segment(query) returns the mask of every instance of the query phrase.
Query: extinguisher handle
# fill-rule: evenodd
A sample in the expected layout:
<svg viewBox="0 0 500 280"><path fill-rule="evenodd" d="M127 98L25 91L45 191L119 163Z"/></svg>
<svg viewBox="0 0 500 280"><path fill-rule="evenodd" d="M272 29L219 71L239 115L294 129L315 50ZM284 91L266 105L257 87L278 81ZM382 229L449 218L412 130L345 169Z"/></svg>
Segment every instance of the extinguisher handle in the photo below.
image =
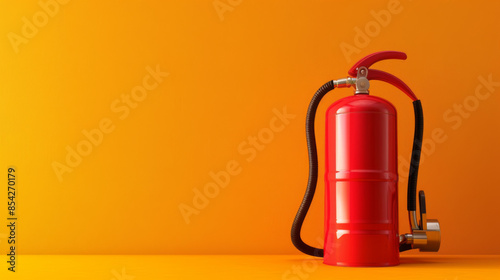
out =
<svg viewBox="0 0 500 280"><path fill-rule="evenodd" d="M394 59L406 60L407 56L405 53L396 51L381 51L369 55L363 58L356 63L349 69L348 74L352 77L356 77L357 75L358 68L363 67L368 68L368 74L366 78L369 80L378 80L386 82L396 87L402 91L407 95L414 101L418 100L418 99L411 89L401 80L395 76L389 73L379 70L373 69L369 69L373 64L381 60Z"/></svg>
<svg viewBox="0 0 500 280"><path fill-rule="evenodd" d="M367 76L368 80L377 80L386 82L396 87L402 91L409 97L413 100L411 101L416 101L417 99L416 95L413 92L404 82L395 76L389 73L379 70L373 69L369 69L368 74Z"/></svg>
<svg viewBox="0 0 500 280"><path fill-rule="evenodd" d="M363 66L368 68L370 67L375 63L383 60L394 59L405 60L407 59L407 55L403 52L393 51L379 51L381 52L376 52L366 56L357 62L349 69L348 74L354 78L357 74L357 70L358 68Z"/></svg>

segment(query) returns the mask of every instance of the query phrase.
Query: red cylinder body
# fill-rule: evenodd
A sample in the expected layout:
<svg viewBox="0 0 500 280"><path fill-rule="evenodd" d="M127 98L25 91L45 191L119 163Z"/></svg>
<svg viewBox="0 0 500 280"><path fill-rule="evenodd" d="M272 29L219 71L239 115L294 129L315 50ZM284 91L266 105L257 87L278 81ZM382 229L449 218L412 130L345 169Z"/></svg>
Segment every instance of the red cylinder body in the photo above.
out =
<svg viewBox="0 0 500 280"><path fill-rule="evenodd" d="M364 94L358 94L337 101L328 108L326 118L325 230L324 263L330 265L353 266L387 266L399 264L398 205L397 140L396 110L391 103L381 98Z"/></svg>

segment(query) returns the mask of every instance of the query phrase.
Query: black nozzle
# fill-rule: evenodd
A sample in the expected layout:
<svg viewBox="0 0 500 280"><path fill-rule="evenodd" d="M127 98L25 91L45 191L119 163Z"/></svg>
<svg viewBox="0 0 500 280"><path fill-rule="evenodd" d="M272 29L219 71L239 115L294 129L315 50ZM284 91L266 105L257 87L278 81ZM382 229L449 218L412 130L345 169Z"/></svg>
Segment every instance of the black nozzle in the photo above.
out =
<svg viewBox="0 0 500 280"><path fill-rule="evenodd" d="M420 214L426 214L426 207L425 194L423 190L419 191L419 200Z"/></svg>

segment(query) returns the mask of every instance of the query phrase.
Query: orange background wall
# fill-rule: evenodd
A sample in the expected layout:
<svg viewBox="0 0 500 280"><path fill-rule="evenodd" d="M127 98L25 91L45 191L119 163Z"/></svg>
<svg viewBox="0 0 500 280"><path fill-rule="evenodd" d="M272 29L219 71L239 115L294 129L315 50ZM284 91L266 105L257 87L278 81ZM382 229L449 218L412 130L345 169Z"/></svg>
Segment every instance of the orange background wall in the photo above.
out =
<svg viewBox="0 0 500 280"><path fill-rule="evenodd" d="M50 17L36 1L3 1L0 8L0 142L0 167L16 166L18 178L19 254L252 254L297 253L289 239L290 226L305 190L308 168L304 131L305 114L312 94L327 80L344 77L352 64L367 54L382 50L406 51L409 60L381 62L375 66L398 76L413 89L424 105L426 141L418 188L426 190L428 217L441 220L443 241L440 254L500 254L500 244L491 237L500 231L498 174L500 151L500 70L499 3L492 1L337 1L75 1L49 6ZM410 100L398 90L380 82L372 82L372 93L390 100L399 110L399 152L402 165L409 159L413 127L413 114ZM303 237L315 246L323 231L323 183L320 179L317 196L307 219ZM322 164L324 113L330 102L353 93L349 90L337 90L320 105L317 127ZM408 232L406 208L406 174L401 173L400 200L400 232ZM210 174L230 171L228 182L216 182ZM7 250L5 225L0 228L0 251ZM0 205L7 205L6 192L0 192ZM0 211L0 221L5 221L7 211ZM93 143L89 142L85 133L93 135ZM192 213L185 219L180 210ZM277 118L286 109L287 117Z"/></svg>

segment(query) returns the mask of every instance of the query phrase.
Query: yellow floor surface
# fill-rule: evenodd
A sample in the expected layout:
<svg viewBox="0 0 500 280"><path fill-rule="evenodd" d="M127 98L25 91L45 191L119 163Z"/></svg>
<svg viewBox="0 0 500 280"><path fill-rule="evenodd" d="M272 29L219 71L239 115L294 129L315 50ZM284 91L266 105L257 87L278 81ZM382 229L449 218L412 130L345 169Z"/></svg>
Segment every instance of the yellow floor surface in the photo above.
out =
<svg viewBox="0 0 500 280"><path fill-rule="evenodd" d="M8 263L3 263L0 272L0 279L28 279L32 280L45 279L103 279L110 280L175 279L273 279L294 280L317 279L417 279L421 280L434 279L462 280L469 279L491 279L500 280L500 256L432 256L426 255L401 257L401 265L395 267L373 268L363 268L335 267L324 265L320 259L313 258L302 255L199 255L183 256L166 255L144 256L134 255L112 256L77 255L61 256L44 256L20 255L17 260L15 273L8 271Z"/></svg>

